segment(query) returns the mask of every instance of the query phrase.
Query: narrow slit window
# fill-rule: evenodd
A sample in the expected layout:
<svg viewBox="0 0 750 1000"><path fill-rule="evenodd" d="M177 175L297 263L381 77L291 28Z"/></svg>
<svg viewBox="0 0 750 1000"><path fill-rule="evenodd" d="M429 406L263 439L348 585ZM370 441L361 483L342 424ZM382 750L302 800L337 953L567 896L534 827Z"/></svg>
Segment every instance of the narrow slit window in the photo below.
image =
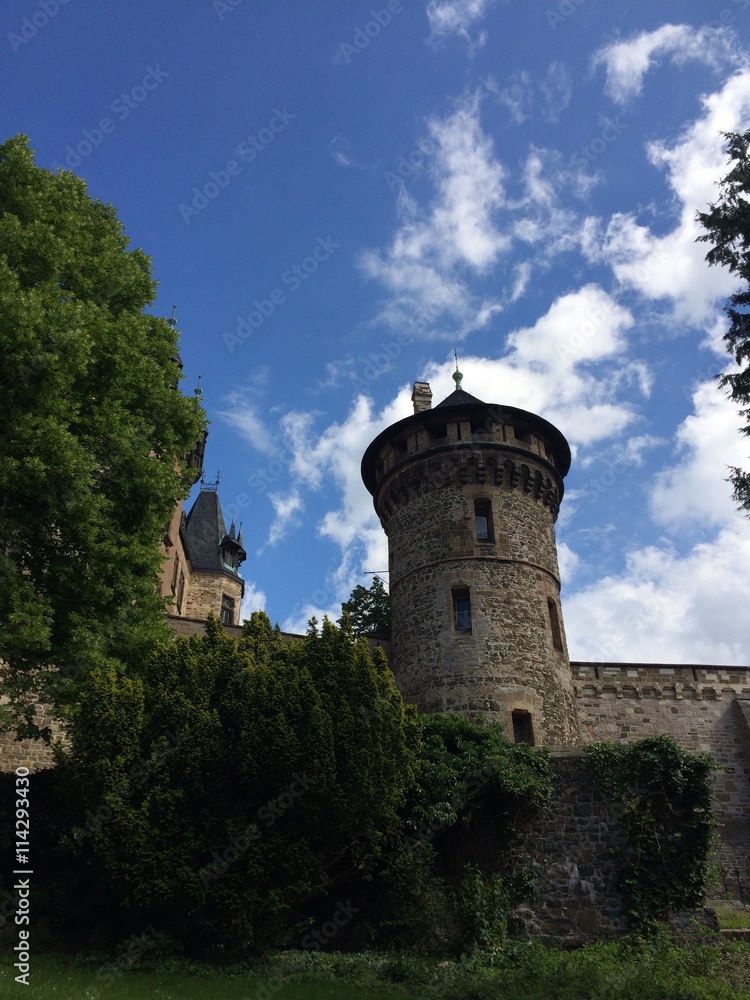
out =
<svg viewBox="0 0 750 1000"><path fill-rule="evenodd" d="M513 738L515 743L524 743L533 747L534 741L532 719L531 713L525 710L516 709L512 713Z"/></svg>
<svg viewBox="0 0 750 1000"><path fill-rule="evenodd" d="M562 634L558 609L556 603L552 598L548 598L547 600L552 638L554 648L559 651L563 651L563 647Z"/></svg>
<svg viewBox="0 0 750 1000"><path fill-rule="evenodd" d="M223 595L221 605L221 620L223 624L231 625L234 621L234 610L235 604L234 600L226 595Z"/></svg>
<svg viewBox="0 0 750 1000"><path fill-rule="evenodd" d="M479 541L493 542L494 540L491 503L489 499L483 498L479 498L474 501L474 506L476 537Z"/></svg>
<svg viewBox="0 0 750 1000"><path fill-rule="evenodd" d="M470 593L468 588L457 588L452 591L455 631L466 634L471 633L472 629L472 615Z"/></svg>

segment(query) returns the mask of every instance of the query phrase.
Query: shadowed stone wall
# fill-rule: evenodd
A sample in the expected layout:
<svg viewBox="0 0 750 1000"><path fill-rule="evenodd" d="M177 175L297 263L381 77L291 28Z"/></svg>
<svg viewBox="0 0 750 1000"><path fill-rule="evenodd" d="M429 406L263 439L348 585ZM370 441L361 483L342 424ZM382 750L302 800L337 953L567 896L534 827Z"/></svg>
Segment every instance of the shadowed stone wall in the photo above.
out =
<svg viewBox="0 0 750 1000"><path fill-rule="evenodd" d="M671 737L687 751L708 751L716 760L714 803L719 823L717 850L718 865L733 879L735 870L744 875L746 884L750 887L750 667L631 664L597 664L574 662L572 668L582 743L601 740L625 743L647 736L663 734ZM715 888L723 888L720 876Z"/></svg>

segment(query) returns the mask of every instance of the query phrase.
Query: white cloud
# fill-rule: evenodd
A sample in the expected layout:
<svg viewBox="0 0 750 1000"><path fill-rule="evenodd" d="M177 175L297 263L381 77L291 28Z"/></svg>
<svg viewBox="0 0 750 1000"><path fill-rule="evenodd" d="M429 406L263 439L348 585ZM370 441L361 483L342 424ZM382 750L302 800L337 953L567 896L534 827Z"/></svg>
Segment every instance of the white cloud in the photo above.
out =
<svg viewBox="0 0 750 1000"><path fill-rule="evenodd" d="M253 611L265 610L266 606L266 594L253 583L245 581L245 592L242 601L240 615L240 622L249 617Z"/></svg>
<svg viewBox="0 0 750 1000"><path fill-rule="evenodd" d="M437 38L452 35L457 35L466 39L470 40L470 31L476 23L483 19L487 11L496 4L497 0L428 0L426 11L430 26L432 37ZM475 44L481 45L485 40L486 36L482 33Z"/></svg>
<svg viewBox="0 0 750 1000"><path fill-rule="evenodd" d="M672 146L659 141L648 144L647 155L652 165L664 169L672 196L670 215L676 215L677 223L671 231L658 236L629 213L615 213L603 230L590 220L585 228L586 236L581 245L588 259L609 264L622 286L636 291L647 299L663 302L671 308L673 322L684 327L704 327L715 322L717 303L724 302L737 283L725 269L708 267L705 262L706 244L695 240L702 234L695 214L717 198L717 183L726 171L726 160L721 133L743 129L750 113L750 73L749 69L734 74L719 91L702 98L703 115L685 129Z"/></svg>
<svg viewBox="0 0 750 1000"><path fill-rule="evenodd" d="M572 78L570 73L562 62L555 60L549 64L544 76L535 82L528 70L520 70L513 74L502 88L492 76L482 77L482 83L487 93L493 95L496 102L507 109L514 124L521 125L528 119L538 116L549 123L558 123L562 111L569 105L572 94Z"/></svg>
<svg viewBox="0 0 750 1000"><path fill-rule="evenodd" d="M622 104L641 93L645 76L651 67L666 58L679 67L688 61L698 61L714 69L735 65L740 61L734 36L725 28L706 26L696 29L688 25L665 24L651 32L644 32L626 41L609 44L596 52L593 58L594 66L604 64L606 71L606 92L613 101Z"/></svg>
<svg viewBox="0 0 750 1000"><path fill-rule="evenodd" d="M737 514L732 525L723 529L713 541L697 544L684 556L668 546L650 546L628 553L625 570L619 575L604 576L591 585L571 594L563 593L563 611L571 658L594 661L729 664L747 664L750 645L750 618L747 614L747 568L750 563L750 523Z"/></svg>
<svg viewBox="0 0 750 1000"><path fill-rule="evenodd" d="M288 532L301 523L301 515L305 508L304 503L296 488L286 495L279 493L269 493L268 496L274 508L275 516L269 530L267 544L272 546L277 544L287 536Z"/></svg>
<svg viewBox="0 0 750 1000"><path fill-rule="evenodd" d="M264 454L271 455L275 454L277 450L277 445L270 430L251 405L236 398L230 398L230 409L220 411L219 416L234 429L256 450Z"/></svg>
<svg viewBox="0 0 750 1000"><path fill-rule="evenodd" d="M727 480L729 467L747 467L750 442L740 431L742 424L736 405L730 402L714 382L704 382L695 389L693 396L694 412L683 421L676 434L676 463L661 470L656 479L650 498L651 516L657 524L675 531L689 529L732 525L738 517Z"/></svg>
<svg viewBox="0 0 750 1000"><path fill-rule="evenodd" d="M329 142L329 152L337 164L343 167L350 167L357 164L352 153L352 148L350 140L343 136L337 135Z"/></svg>
<svg viewBox="0 0 750 1000"><path fill-rule="evenodd" d="M561 112L569 105L572 94L572 80L571 75L563 63L554 60L549 66L544 77L539 83L540 97L540 112L543 120L555 124L559 122Z"/></svg>
<svg viewBox="0 0 750 1000"><path fill-rule="evenodd" d="M372 504L372 499L361 480L360 469L361 458L367 446L382 429L412 412L409 387L403 387L392 402L379 412L374 412L371 401L362 395L357 398L345 420L331 424L321 431L316 430L314 414L294 413L286 415L282 422L282 429L288 449L292 456L291 471L299 483L313 490L332 487L340 499L339 505L322 515L317 526L319 535L332 541L339 547L342 559L336 570L331 573L327 584L338 603L347 598L364 571L384 569L387 565L387 541ZM299 614L310 615L308 606Z"/></svg>
<svg viewBox="0 0 750 1000"><path fill-rule="evenodd" d="M423 212L405 191L400 192L399 205L402 223L386 251L369 250L362 255L360 263L365 274L382 282L391 294L378 319L402 328L406 321L423 325L425 318L447 314L466 327L479 326L478 312L489 305L485 302L477 306L465 283L464 274L484 274L510 246L510 237L496 226L495 215L505 201L504 168L494 157L493 142L482 130L479 119L479 98L473 96L445 118L430 120L427 128L437 148L429 167L436 193L432 205Z"/></svg>
<svg viewBox="0 0 750 1000"><path fill-rule="evenodd" d="M623 571L598 578L593 584L565 596L563 607L572 658L590 660L747 664L750 645L750 619L747 614L747 569L750 558L750 521L736 512L727 480L727 465L747 465L748 440L738 432L742 421L713 381L702 382L693 389L694 412L682 422L675 436L675 461L657 473L649 490L648 511L653 522L671 537L627 552ZM570 573L569 564L562 562L566 574Z"/></svg>

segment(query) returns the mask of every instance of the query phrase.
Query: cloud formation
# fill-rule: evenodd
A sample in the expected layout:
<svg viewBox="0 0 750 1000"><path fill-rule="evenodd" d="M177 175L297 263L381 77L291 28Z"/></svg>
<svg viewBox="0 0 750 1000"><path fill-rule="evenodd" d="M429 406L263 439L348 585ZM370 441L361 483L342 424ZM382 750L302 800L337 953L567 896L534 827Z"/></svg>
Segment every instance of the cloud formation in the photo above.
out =
<svg viewBox="0 0 750 1000"><path fill-rule="evenodd" d="M665 59L678 67L689 61L698 61L717 71L740 63L741 58L734 35L727 28L704 26L696 29L688 25L665 24L650 32L643 32L626 41L612 43L598 50L591 61L594 66L604 65L606 73L605 92L615 103L623 104L642 93L645 77L650 69Z"/></svg>

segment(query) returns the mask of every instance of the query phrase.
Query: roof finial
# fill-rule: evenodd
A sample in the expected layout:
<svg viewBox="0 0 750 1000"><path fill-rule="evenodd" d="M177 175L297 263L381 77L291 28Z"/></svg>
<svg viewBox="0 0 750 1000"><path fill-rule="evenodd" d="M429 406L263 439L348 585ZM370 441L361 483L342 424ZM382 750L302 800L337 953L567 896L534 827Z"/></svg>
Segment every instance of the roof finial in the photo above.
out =
<svg viewBox="0 0 750 1000"><path fill-rule="evenodd" d="M454 347L454 355L456 363L456 369L452 377L454 381L456 386L456 390L461 389L461 384L463 377L462 373L459 371L458 364L457 351Z"/></svg>
<svg viewBox="0 0 750 1000"><path fill-rule="evenodd" d="M167 321L169 325L173 328L175 328L177 324L176 323L176 305L173 305L172 310L172 315Z"/></svg>

